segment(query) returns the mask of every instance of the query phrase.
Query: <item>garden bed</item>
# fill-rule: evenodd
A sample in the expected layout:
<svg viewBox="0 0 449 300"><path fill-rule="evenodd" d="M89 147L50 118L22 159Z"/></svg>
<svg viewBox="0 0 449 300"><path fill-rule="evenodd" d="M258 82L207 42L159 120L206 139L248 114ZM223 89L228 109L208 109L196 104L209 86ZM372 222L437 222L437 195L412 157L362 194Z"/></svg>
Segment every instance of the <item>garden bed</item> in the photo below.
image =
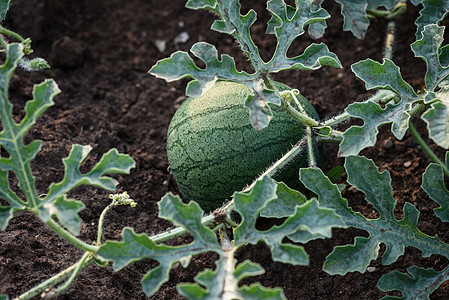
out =
<svg viewBox="0 0 449 300"><path fill-rule="evenodd" d="M137 208L119 207L109 212L104 225L104 238L120 240L123 226L131 226L138 232L153 234L167 230L171 223L157 218L157 203L167 191L179 193L169 169L165 150L166 132L172 116L184 99L185 81L167 83L148 74L150 67L176 50L188 50L196 41L206 41L214 44L221 53L227 53L236 58L237 67L249 70L247 61L230 37L209 30L215 16L202 11L184 9L185 1L176 0L168 4L157 0L103 1L99 0L87 1L52 0L34 1L14 0L5 26L32 38L35 54L48 59L53 69L30 73L20 70L13 76L10 92L16 118L23 116L25 101L31 98L32 85L46 78L54 78L63 92L54 99L56 104L45 113L31 131L29 138L44 140L43 149L33 163L39 193L45 194L50 183L61 181L63 174L62 158L67 156L72 144L92 145L93 149L85 165L86 169L95 163L103 153L114 147L132 157L137 163L130 175L116 176L119 192L127 191L138 204ZM339 229L333 231L332 239L312 241L305 246L310 256L310 266L291 266L272 261L267 247L261 244L244 248L237 253L238 260L250 258L264 266L266 273L250 279L272 287L281 286L288 299L376 299L386 295L375 286L381 276L393 270L405 271L407 267L414 265L440 270L448 265L447 258L435 255L423 259L420 250L407 248L405 255L392 265L383 266L378 258L365 274L351 273L345 276L331 276L321 270L324 261L335 245L352 244L355 234L367 234L355 229ZM341 111L351 102L367 99L372 93L365 90L363 82L355 77L350 68L351 64L366 58L381 61L387 22L381 19L373 20L364 40L357 39L350 33L341 31L343 21L337 4L327 1L324 6L332 16L322 41L341 59L343 69L325 67L313 72L288 71L280 74L274 78L298 89L312 102L321 118L329 117ZM18 295L76 262L83 253L55 234L31 213L16 213L5 231L0 232L0 294ZM433 209L438 206L420 188L421 176L430 161L408 133L401 142L396 140L385 125L380 130L381 137L376 145L361 153L374 161L380 170L387 170L391 173L394 196L397 201L396 217L401 219L403 203L412 202L421 213L418 228L425 233L439 236L442 241L449 242L449 226L434 216ZM145 299L139 280L155 262L147 259L118 271L93 265L82 271L72 286L59 299ZM394 61L401 69L404 79L416 89L424 88L425 63L414 57L409 45L415 40L415 20L420 9L410 5L406 13L398 19ZM69 195L85 203L86 207L80 214L83 221L81 237L86 243L96 240L96 227L101 210L109 203L107 191L82 186ZM206 267L214 268L213 254L194 257L187 269L177 266L170 274L170 280L150 299L183 299L176 291L177 282L193 281L195 275ZM253 36L262 54L272 52L276 44L274 38L263 35L268 16L264 1L242 1L243 12L254 7L260 19L253 27ZM343 194L353 208L372 218L378 213L364 199L363 194L348 185ZM336 156L338 146L327 145L323 171L343 164L344 160ZM295 41L293 48L301 51L313 41L306 35ZM430 298L443 300L449 292L448 284L443 284ZM416 121L417 128L425 135L425 123ZM435 148L437 155L444 157L442 149ZM178 242L190 237L179 237ZM261 221L260 227L269 226Z"/></svg>

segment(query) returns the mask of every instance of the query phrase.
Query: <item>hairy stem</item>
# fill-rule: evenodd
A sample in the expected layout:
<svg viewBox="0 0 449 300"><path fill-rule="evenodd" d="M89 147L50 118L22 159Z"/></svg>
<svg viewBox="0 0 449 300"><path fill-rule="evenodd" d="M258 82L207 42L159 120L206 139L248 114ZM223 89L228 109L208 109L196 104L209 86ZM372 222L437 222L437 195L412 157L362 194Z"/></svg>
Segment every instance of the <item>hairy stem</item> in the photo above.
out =
<svg viewBox="0 0 449 300"><path fill-rule="evenodd" d="M307 127L307 136L306 134L307 140L308 155L309 161L309 166L312 168L317 168L317 163L313 147L312 129L311 127Z"/></svg>
<svg viewBox="0 0 449 300"><path fill-rule="evenodd" d="M387 27L387 32L385 40L384 55L383 55L385 59L392 59L394 54L395 33L396 31L396 23L394 19L393 19L388 22Z"/></svg>
<svg viewBox="0 0 449 300"><path fill-rule="evenodd" d="M308 150L309 166L313 168L317 168L317 164L314 151L313 149L312 128L311 126L307 126L306 128L307 146ZM307 114L304 108L300 103L297 98L295 94L302 98L303 101L309 101L303 97L296 89L297 93L296 94L294 89L291 93L291 97L292 97L298 109L302 114L307 115Z"/></svg>
<svg viewBox="0 0 449 300"><path fill-rule="evenodd" d="M280 92L282 103L281 102L281 107L285 109L287 113L288 113L294 118L302 123L307 126L319 126L320 124L318 121L310 117L306 114L304 110L300 111L299 111L292 106L289 102L290 100L295 102L298 105L299 102L297 100L294 94L294 90L290 91L284 91ZM303 108L300 105L299 106L299 107Z"/></svg>
<svg viewBox="0 0 449 300"><path fill-rule="evenodd" d="M92 264L94 260L92 255L85 260L81 266L80 261L50 278L40 284L29 290L25 293L13 299L16 300L24 300L31 299L39 295L43 292L49 288L54 286L62 282L71 276L75 269L79 268L80 270Z"/></svg>
<svg viewBox="0 0 449 300"><path fill-rule="evenodd" d="M178 227L173 229L166 232L155 235L150 237L150 238L153 242L158 243L166 241L174 238L183 234L187 232L185 228L179 227ZM214 214L210 214L202 218L201 224L206 225L206 226L214 222L215 218Z"/></svg>
<svg viewBox="0 0 449 300"><path fill-rule="evenodd" d="M45 223L47 224L55 231L61 236L64 238L72 244L83 251L96 253L99 249L99 247L97 246L88 244L72 235L71 233L66 230L57 223L51 218Z"/></svg>
<svg viewBox="0 0 449 300"><path fill-rule="evenodd" d="M0 32L1 34L5 34L13 37L17 39L21 42L23 42L26 40L23 37L16 33L3 27L4 26L0 26Z"/></svg>
<svg viewBox="0 0 449 300"><path fill-rule="evenodd" d="M436 155L427 144L417 131L411 121L409 123L409 128L410 132L414 138L418 143L425 153L437 164L442 167L443 170L446 175L449 176L449 171L447 167Z"/></svg>
<svg viewBox="0 0 449 300"><path fill-rule="evenodd" d="M97 234L97 240L96 244L99 246L100 246L102 242L101 241L103 233L103 227L104 219L106 214L109 210L114 204L113 202L106 207L104 209L101 214L99 218Z"/></svg>
<svg viewBox="0 0 449 300"><path fill-rule="evenodd" d="M368 17L376 18L382 18L391 19L396 17L401 14L403 14L406 10L407 9L406 0L401 0L390 10L380 10L376 9L370 10L367 11L368 15Z"/></svg>
<svg viewBox="0 0 449 300"><path fill-rule="evenodd" d="M76 267L67 281L55 291L54 290L54 295L57 296L63 292L68 289L75 279L78 274L83 268L85 265L87 260L92 256L92 252L85 252Z"/></svg>
<svg viewBox="0 0 449 300"><path fill-rule="evenodd" d="M335 130L333 130L331 134L328 136L316 136L316 142L319 144L324 142L331 143L340 143L343 139L343 132Z"/></svg>
<svg viewBox="0 0 449 300"><path fill-rule="evenodd" d="M387 90L380 90L375 94L373 95L364 102L366 102L370 101L376 103L380 103L385 104L392 100L397 98L397 94L391 91ZM352 117L348 112L344 111L344 112L329 119L323 122L322 125L327 126L337 126L347 121Z"/></svg>

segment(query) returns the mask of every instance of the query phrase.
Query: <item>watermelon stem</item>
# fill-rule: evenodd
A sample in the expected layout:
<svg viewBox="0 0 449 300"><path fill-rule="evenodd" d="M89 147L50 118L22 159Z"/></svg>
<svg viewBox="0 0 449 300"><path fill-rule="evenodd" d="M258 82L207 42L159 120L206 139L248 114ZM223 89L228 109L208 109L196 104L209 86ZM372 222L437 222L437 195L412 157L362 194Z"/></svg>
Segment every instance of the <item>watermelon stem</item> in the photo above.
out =
<svg viewBox="0 0 449 300"><path fill-rule="evenodd" d="M316 138L316 142L319 143L327 142L340 143L343 139L343 134L341 131L333 130L331 134L327 136L322 136L318 135Z"/></svg>
<svg viewBox="0 0 449 300"><path fill-rule="evenodd" d="M306 128L307 144L308 151L309 165L310 167L315 168L317 167L317 164L314 151L313 149L312 128L309 124ZM296 96L297 95L301 97L303 96L300 93L298 89L294 89L290 91L289 91L291 97L302 114L307 115L306 111L305 110L298 100Z"/></svg>
<svg viewBox="0 0 449 300"><path fill-rule="evenodd" d="M309 125L306 129L307 129L307 136L306 134L307 140L308 153L309 161L309 166L312 168L317 168L317 162L315 157L315 153L313 147L312 129Z"/></svg>
<svg viewBox="0 0 449 300"><path fill-rule="evenodd" d="M320 123L316 120L308 116L299 104L297 99L295 95L301 95L298 90L292 90L290 91L283 91L279 92L281 96L282 101L281 106L283 108L294 118L302 123L307 126L315 127L316 126L320 126ZM300 107L301 111L299 111L290 105L290 104L293 100Z"/></svg>
<svg viewBox="0 0 449 300"><path fill-rule="evenodd" d="M395 100L395 102L398 98L398 95L395 93L391 91L387 90L381 90L363 102L371 102L385 104L391 101L391 100ZM346 111L344 111L344 112L340 114L330 118L322 123L324 124L322 125L333 127L341 124L349 120L349 119L353 117Z"/></svg>

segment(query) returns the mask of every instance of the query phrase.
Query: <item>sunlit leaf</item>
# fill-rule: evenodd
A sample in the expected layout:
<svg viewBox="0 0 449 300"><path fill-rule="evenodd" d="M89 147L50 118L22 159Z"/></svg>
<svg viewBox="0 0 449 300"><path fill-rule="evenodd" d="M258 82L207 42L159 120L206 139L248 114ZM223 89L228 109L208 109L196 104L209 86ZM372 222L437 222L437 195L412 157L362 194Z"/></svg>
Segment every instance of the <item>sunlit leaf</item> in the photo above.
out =
<svg viewBox="0 0 449 300"><path fill-rule="evenodd" d="M218 52L214 45L204 42L198 42L192 46L191 51L193 55L203 61L206 65L204 69L197 67L194 61L186 52L180 51L175 52L168 58L161 60L151 68L150 73L169 82L186 77L194 78L189 83L186 90L186 95L196 97L200 96L206 91L213 86L217 79L233 80L242 82L256 80L255 75L251 75L243 71L237 72L234 59L228 55L221 55L221 58L218 57Z"/></svg>
<svg viewBox="0 0 449 300"><path fill-rule="evenodd" d="M86 206L81 202L76 200L68 199L64 196L57 197L54 201L45 203L38 208L39 212L39 215L44 222L48 221L49 217L56 216L63 226L73 233L79 235L82 221L78 214Z"/></svg>

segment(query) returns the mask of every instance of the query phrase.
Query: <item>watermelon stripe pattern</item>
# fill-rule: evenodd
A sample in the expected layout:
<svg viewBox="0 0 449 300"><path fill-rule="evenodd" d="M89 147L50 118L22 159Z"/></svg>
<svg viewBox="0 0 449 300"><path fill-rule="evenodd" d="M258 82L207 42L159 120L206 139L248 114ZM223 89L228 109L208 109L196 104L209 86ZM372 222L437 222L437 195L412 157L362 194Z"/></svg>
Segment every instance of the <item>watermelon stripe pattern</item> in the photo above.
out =
<svg viewBox="0 0 449 300"><path fill-rule="evenodd" d="M169 163L175 179L185 201L196 200L206 212L217 208L236 191L241 190L290 149L292 145L302 138L305 132L305 127L290 116L280 107L272 106L273 117L268 127L259 131L252 127L249 117L249 110L243 105L250 94L250 89L244 85L239 83L220 81L199 98L190 97L183 103L175 114L170 124L167 136L167 152ZM307 153L295 163L282 172L281 180L289 173L294 173L297 182L299 166L307 166ZM310 116L318 120L318 116L310 103L306 102L302 104ZM277 84L277 88L281 90L288 89L285 85Z"/></svg>

